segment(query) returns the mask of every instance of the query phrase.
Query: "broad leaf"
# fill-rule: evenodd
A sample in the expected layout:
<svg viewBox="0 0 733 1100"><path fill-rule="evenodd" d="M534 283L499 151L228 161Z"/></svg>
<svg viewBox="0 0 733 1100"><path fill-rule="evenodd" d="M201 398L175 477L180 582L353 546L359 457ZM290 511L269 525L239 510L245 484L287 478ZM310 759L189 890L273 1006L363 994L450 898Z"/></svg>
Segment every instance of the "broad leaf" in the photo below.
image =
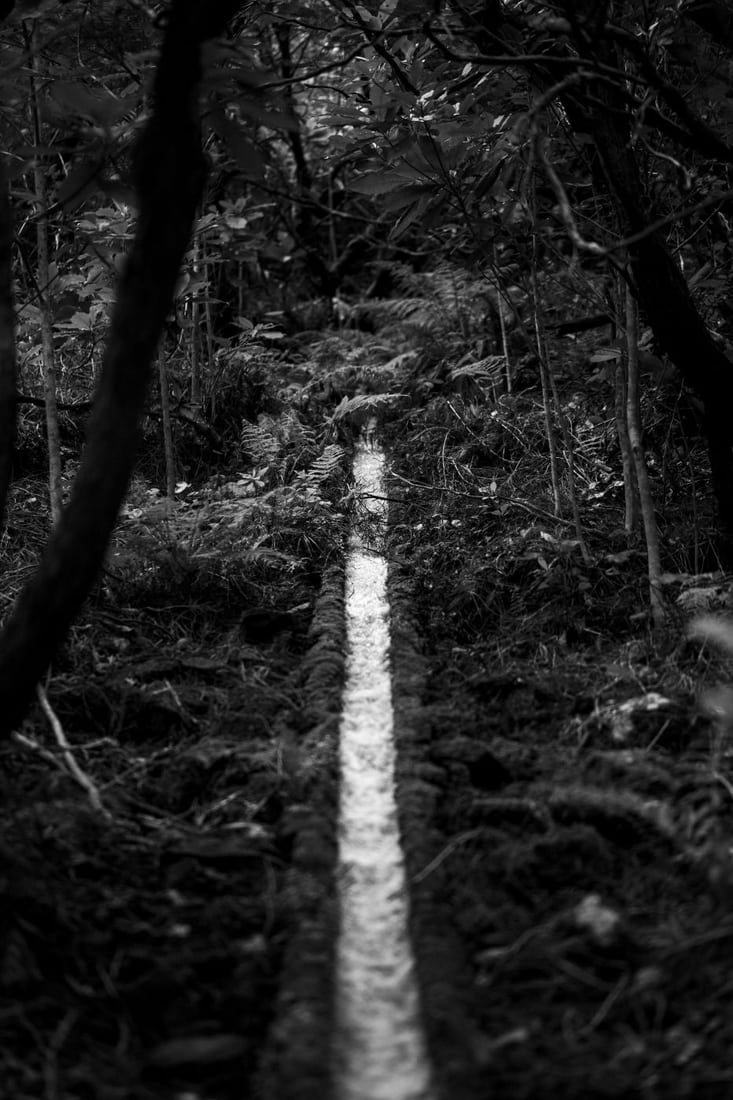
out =
<svg viewBox="0 0 733 1100"><path fill-rule="evenodd" d="M118 121L131 107L128 99L123 100L104 89L95 86L93 90L79 82L57 80L50 84L47 91L49 99L55 108L59 108L63 114L73 114L87 118L94 122L106 127Z"/></svg>
<svg viewBox="0 0 733 1100"><path fill-rule="evenodd" d="M423 197L431 197L434 193L434 189L431 185L423 186L413 185L394 191L387 195L382 204L382 208L386 211L395 211L400 210Z"/></svg>
<svg viewBox="0 0 733 1100"><path fill-rule="evenodd" d="M388 193L404 185L405 180L402 175L391 172L375 172L366 174L351 181L348 186L351 190L364 195L376 195Z"/></svg>
<svg viewBox="0 0 733 1100"><path fill-rule="evenodd" d="M68 208L78 206L81 202L99 189L98 178L101 166L99 160L82 160L74 166L64 181L59 185L56 195L56 199L59 204Z"/></svg>
<svg viewBox="0 0 733 1100"><path fill-rule="evenodd" d="M265 165L261 153L257 147L245 134L240 126L234 121L226 117L223 111L217 111L212 114L211 119L212 126L219 135L230 154L244 174L252 179L260 180L264 178Z"/></svg>

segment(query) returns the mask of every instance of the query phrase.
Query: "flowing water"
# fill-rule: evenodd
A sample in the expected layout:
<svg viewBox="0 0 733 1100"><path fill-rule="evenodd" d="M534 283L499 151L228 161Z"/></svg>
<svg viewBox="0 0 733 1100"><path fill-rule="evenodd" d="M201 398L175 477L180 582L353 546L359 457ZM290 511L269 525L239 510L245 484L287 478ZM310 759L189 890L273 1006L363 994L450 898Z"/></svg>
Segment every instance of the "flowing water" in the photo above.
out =
<svg viewBox="0 0 733 1100"><path fill-rule="evenodd" d="M354 476L367 513L366 534L353 534L346 569L347 664L340 735L339 897L341 926L337 954L334 1072L336 1100L433 1100L432 1090L408 928L407 889L398 829L394 783L395 754L389 660L389 609L387 595L387 563L379 548L386 525L387 506L384 497L384 455L369 435L355 453Z"/></svg>

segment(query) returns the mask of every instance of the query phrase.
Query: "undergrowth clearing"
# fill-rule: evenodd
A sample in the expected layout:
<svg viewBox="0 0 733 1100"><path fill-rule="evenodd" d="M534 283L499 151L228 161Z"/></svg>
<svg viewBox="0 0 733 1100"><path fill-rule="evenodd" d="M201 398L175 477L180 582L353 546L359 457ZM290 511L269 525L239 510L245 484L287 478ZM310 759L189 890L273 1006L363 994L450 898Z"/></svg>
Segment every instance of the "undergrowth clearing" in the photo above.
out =
<svg viewBox="0 0 733 1100"><path fill-rule="evenodd" d="M698 607L727 615L728 579L711 571L708 507L682 486L689 447L656 451L655 408L648 408L651 465L666 549L668 627L661 636L650 628L644 549L621 530L622 495L605 399L576 405L571 370L561 395L574 414L575 468L588 561L567 518L553 516L537 382L502 397L480 371L453 376L437 352L382 337L371 357L360 333L339 333L303 355L295 393L292 364L282 363L260 394L264 409L245 425L229 472L195 481L168 503L141 477L133 486L95 596L59 658L45 692L80 767L94 784L108 817L99 815L69 771L40 706L21 731L23 741L3 746L4 792L0 829L6 919L0 966L1 1074L8 1096L144 1100L257 1096L310 1100L328 1095L336 906L334 882L338 725L343 667L343 551L355 502L348 478L351 441L366 414L378 413L389 456L389 561L400 812L412 905L412 929L430 1048L442 1094L454 1100L496 1098L722 1096L731 1082L729 1003L732 789L728 697L703 695L732 678L729 662L686 632ZM18 481L3 549L7 605L32 566L43 532L38 520L39 482Z"/></svg>
<svg viewBox="0 0 733 1100"><path fill-rule="evenodd" d="M733 929L729 907L733 889L730 707L705 707L705 686L730 679L730 663L686 635L697 597L707 596L724 616L728 598L725 577L669 577L669 622L664 636L654 635L649 617L644 553L618 533L618 497L587 486L583 511L592 560L586 564L566 524L554 521L547 498L535 490L546 477L546 457L524 427L504 432L508 454L498 455L494 428L454 396L411 415L409 435L393 425L395 481L391 547L393 601L405 641L398 653L394 684L408 680L401 778L408 866L414 885L414 925L429 1028L447 1096L496 1098L723 1096L732 1082L728 965ZM447 942L451 945L456 982L450 1002L459 1026L446 1030L447 1007L439 989ZM476 457L492 449L492 466Z"/></svg>

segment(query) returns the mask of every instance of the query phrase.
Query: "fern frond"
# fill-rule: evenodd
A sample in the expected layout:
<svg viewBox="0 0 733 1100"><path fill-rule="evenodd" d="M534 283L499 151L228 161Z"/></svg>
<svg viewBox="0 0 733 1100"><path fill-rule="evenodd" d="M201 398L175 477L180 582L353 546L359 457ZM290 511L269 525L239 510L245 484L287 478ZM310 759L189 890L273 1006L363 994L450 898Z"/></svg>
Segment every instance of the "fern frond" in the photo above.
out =
<svg viewBox="0 0 733 1100"><path fill-rule="evenodd" d="M319 486L339 470L344 454L344 448L335 442L326 446L320 456L315 459L305 474L309 484Z"/></svg>
<svg viewBox="0 0 733 1100"><path fill-rule="evenodd" d="M470 362L455 368L451 372L451 380L456 380L460 378L468 378L478 382L483 381L496 382L502 378L505 370L505 359L503 355L491 355L474 362Z"/></svg>
<svg viewBox="0 0 733 1100"><path fill-rule="evenodd" d="M424 297L405 297L390 299L377 299L369 303L369 312L379 316L379 320L383 323L391 321L410 321L414 322L419 318L427 318L435 307L435 303L430 298Z"/></svg>
<svg viewBox="0 0 733 1100"><path fill-rule="evenodd" d="M330 419L334 422L341 420L346 416L368 411L394 402L408 395L400 393L378 393L358 395L350 399L344 398L338 405Z"/></svg>
<svg viewBox="0 0 733 1100"><path fill-rule="evenodd" d="M377 364L376 370L380 372L393 371L397 371L411 363L417 358L419 353L415 350L409 350L392 357L387 361L381 364Z"/></svg>
<svg viewBox="0 0 733 1100"><path fill-rule="evenodd" d="M281 451L281 443L269 427L259 423L255 424L246 421L242 427L240 434L240 445L243 451L247 452L255 461L273 465Z"/></svg>

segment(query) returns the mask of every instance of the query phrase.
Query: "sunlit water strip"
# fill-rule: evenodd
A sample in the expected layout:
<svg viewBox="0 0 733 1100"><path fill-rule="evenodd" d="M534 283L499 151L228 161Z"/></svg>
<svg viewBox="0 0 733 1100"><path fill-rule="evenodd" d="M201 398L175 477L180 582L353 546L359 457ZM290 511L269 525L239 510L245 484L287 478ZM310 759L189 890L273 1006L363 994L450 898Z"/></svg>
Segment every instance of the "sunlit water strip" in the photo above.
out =
<svg viewBox="0 0 733 1100"><path fill-rule="evenodd" d="M432 1100L433 1096L408 929L407 889L397 821L394 782L395 755L389 660L389 610L387 596L387 562L378 549L372 550L361 535L353 534L346 572L347 671L340 734L340 805L339 860L340 931L337 953L334 1074L336 1100ZM384 454L369 438L357 448L354 464L355 479L369 514L370 542L377 547L385 531L387 506L384 497Z"/></svg>

